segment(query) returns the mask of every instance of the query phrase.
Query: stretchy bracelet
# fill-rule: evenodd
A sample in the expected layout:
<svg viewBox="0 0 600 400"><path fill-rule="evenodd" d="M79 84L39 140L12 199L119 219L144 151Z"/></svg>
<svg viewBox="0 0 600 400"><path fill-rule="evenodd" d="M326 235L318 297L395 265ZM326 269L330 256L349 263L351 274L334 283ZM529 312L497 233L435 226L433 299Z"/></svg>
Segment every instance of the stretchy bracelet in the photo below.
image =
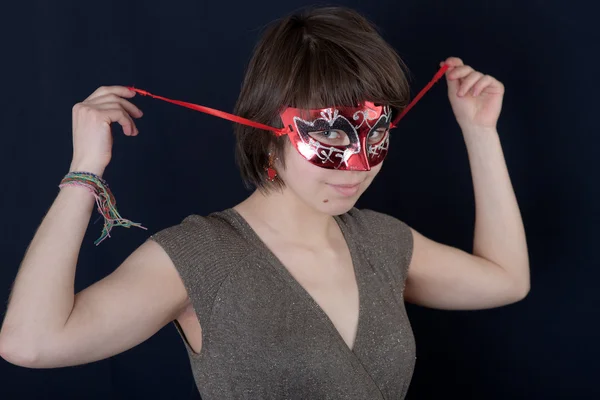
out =
<svg viewBox="0 0 600 400"><path fill-rule="evenodd" d="M74 171L69 173L64 177L59 185L59 188L69 185L85 187L94 197L96 202L98 211L104 218L104 227L101 236L94 243L97 245L102 242L105 238L110 237L110 230L115 226L122 226L128 228L133 226L147 230L139 223L135 223L121 217L116 208L116 201L109 187L107 182L97 175L89 172Z"/></svg>

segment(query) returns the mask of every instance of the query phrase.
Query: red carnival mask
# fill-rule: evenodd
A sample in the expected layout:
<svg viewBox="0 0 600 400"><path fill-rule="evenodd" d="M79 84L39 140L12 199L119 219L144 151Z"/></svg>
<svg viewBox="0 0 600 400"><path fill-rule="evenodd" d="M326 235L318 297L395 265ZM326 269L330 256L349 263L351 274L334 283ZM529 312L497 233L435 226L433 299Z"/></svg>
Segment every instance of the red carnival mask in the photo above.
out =
<svg viewBox="0 0 600 400"><path fill-rule="evenodd" d="M272 131L278 136L287 135L294 147L306 160L319 167L342 170L368 170L382 162L388 152L389 140L389 130L395 128L399 121L416 103L443 75L448 68L448 64L444 64L429 83L392 122L391 108L386 105L377 105L367 101L355 107L329 107L309 110L287 107L280 114L284 128L276 128L221 111L194 104L157 96L144 90L128 87L140 94L149 96L260 129Z"/></svg>
<svg viewBox="0 0 600 400"><path fill-rule="evenodd" d="M289 130L287 134L291 142L300 154L311 163L324 168L344 170L367 170L383 161L387 153L389 141L389 129L391 122L391 110L389 106L376 106L371 102L366 102L360 107L333 107L318 109L306 110L288 107L280 114L283 124Z"/></svg>

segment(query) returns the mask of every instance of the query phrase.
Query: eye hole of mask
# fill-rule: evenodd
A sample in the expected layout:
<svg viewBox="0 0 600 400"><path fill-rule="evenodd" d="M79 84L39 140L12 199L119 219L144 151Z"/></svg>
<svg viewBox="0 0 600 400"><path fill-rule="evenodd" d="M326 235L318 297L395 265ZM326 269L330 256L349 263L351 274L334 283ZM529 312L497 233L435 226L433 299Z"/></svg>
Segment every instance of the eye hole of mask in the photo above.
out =
<svg viewBox="0 0 600 400"><path fill-rule="evenodd" d="M372 132L371 133L368 138L367 141L368 144L373 145L377 144L382 141L385 137L388 130L387 128L378 128L378 129Z"/></svg>
<svg viewBox="0 0 600 400"><path fill-rule="evenodd" d="M334 146L346 146L350 144L350 141L346 133L342 130L336 129L331 129L333 130L317 131L307 133L314 139L323 144ZM379 128L371 133L367 139L367 143L372 145L377 144L383 140L386 136L387 128Z"/></svg>
<svg viewBox="0 0 600 400"><path fill-rule="evenodd" d="M334 146L345 146L350 144L350 140L345 132L341 130L337 129L329 129L331 130L308 132L308 133L312 138L323 144Z"/></svg>

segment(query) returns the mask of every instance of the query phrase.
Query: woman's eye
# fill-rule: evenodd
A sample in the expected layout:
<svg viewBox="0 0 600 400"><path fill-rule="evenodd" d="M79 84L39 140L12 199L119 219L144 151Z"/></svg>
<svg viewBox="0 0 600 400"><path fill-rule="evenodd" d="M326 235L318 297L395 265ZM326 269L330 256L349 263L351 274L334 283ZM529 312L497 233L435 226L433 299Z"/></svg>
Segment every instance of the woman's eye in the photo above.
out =
<svg viewBox="0 0 600 400"><path fill-rule="evenodd" d="M309 134L312 138L324 144L341 146L349 144L349 140L345 132L338 130L324 130L326 131L310 132Z"/></svg>
<svg viewBox="0 0 600 400"><path fill-rule="evenodd" d="M330 130L326 131L324 131L320 133L323 137L330 139L335 139L339 137L339 135L337 132Z"/></svg>
<svg viewBox="0 0 600 400"><path fill-rule="evenodd" d="M369 143L373 144L377 143L382 140L385 135L387 131L387 129L377 129L379 130L374 131L370 134L368 139Z"/></svg>

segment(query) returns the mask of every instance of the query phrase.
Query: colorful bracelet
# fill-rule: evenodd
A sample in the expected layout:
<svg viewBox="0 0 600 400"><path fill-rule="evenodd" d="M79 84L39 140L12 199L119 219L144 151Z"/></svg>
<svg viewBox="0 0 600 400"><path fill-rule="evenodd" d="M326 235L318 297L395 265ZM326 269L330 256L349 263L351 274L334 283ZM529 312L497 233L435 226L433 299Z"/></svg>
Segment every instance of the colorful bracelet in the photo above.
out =
<svg viewBox="0 0 600 400"><path fill-rule="evenodd" d="M67 185L72 185L84 187L95 197L98 211L104 218L104 227L101 236L94 243L97 245L103 241L106 237L110 237L109 231L115 226L122 226L128 228L133 226L147 230L139 223L135 223L121 217L116 208L116 201L106 181L99 176L89 172L74 171L67 174L62 180L58 187L61 188Z"/></svg>

